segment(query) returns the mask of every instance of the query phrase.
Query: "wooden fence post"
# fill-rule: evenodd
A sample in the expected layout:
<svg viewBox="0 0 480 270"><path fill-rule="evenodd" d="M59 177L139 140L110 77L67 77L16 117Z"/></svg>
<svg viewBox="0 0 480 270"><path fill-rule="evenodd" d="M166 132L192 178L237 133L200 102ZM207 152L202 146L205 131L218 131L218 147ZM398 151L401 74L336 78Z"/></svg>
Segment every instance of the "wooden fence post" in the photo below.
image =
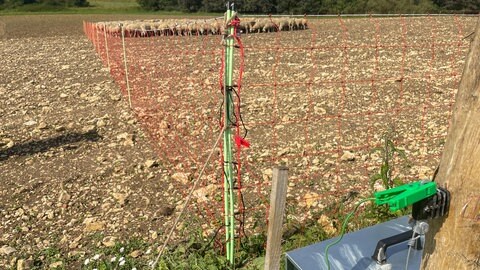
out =
<svg viewBox="0 0 480 270"><path fill-rule="evenodd" d="M288 168L284 166L282 166L273 169L272 186L270 201L269 220L267 238L267 246L264 270L278 270L280 266L281 249L282 227L284 213L286 200L287 188Z"/></svg>

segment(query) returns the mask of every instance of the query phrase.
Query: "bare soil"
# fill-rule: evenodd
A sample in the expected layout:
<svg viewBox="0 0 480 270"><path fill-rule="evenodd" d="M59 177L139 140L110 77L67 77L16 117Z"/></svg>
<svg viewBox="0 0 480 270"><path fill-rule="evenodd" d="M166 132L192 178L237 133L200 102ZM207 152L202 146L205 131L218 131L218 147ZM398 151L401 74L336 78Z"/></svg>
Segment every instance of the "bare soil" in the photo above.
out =
<svg viewBox="0 0 480 270"><path fill-rule="evenodd" d="M220 98L217 81L221 49L218 37L180 37L130 41L127 53L134 56L131 72L134 109L130 109L126 99L120 54L111 52L112 76L82 32L82 21L138 19L139 15L43 15L39 16L5 16L0 18L0 124L0 248L0 266L13 265L20 258L31 261L41 250L56 247L76 265L100 247L136 238L151 244L161 242L190 186L217 135ZM433 173L442 149L469 41L463 37L470 33L476 18L461 18L385 19L313 20L306 31L242 35L246 55L242 97L242 113L252 146L242 152L244 190L249 230L264 222L272 166L284 162L290 167L288 205L288 219L304 221L330 204L343 202L346 194L369 195L369 177L378 170L382 156L371 151L382 144L382 136L388 131L393 132L392 139L408 154L408 162L399 161L395 174L406 180L429 177ZM222 174L215 163L208 168L206 176L197 192L191 222L201 226L204 231L211 232L222 218L221 201L216 196ZM197 229L183 222L179 230L187 234ZM332 228L332 221L324 218L321 222Z"/></svg>
<svg viewBox="0 0 480 270"><path fill-rule="evenodd" d="M118 16L43 15L39 16L0 16L0 23L5 29L0 40L0 93L2 97L0 104L0 220L0 247L10 246L16 251L0 253L0 268L4 269L17 259L28 259L31 267L33 259L42 251L54 247L59 249L65 258L74 258L73 263L82 261L83 253L91 254L106 241L120 242L126 239L136 238L152 241L151 234L155 232L162 236L165 223L172 217L168 208L175 205L164 198L166 184L160 180L162 173L155 155L113 80L95 53L91 44L83 34L82 20L108 20ZM47 261L42 267L47 268Z"/></svg>

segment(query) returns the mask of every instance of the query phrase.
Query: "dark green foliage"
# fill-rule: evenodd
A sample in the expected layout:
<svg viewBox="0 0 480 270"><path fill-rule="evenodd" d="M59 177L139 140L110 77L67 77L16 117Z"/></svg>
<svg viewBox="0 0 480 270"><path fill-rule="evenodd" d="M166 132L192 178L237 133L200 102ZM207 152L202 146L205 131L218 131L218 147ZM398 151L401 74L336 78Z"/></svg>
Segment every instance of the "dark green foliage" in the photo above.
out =
<svg viewBox="0 0 480 270"><path fill-rule="evenodd" d="M13 8L30 5L35 8L39 8L40 11L42 7L48 8L51 7L61 8L68 7L85 7L89 6L88 0L0 0L0 5L6 8ZM34 10L36 9L31 9Z"/></svg>
<svg viewBox="0 0 480 270"><path fill-rule="evenodd" d="M77 7L85 7L89 6L89 2L86 0L73 0L73 5Z"/></svg>
<svg viewBox="0 0 480 270"><path fill-rule="evenodd" d="M189 4L191 4L185 1L177 0L136 0L142 9L152 11L164 10L169 11L183 9L181 10L185 11L189 8L184 8ZM197 9L199 5L197 3ZM183 7L181 6L184 5Z"/></svg>
<svg viewBox="0 0 480 270"><path fill-rule="evenodd" d="M230 266L226 257L219 250L213 249L210 242L196 241L194 236L187 243L178 245L174 248L167 250L158 263L158 269L164 270L171 269L195 269L218 270L223 270L234 269ZM265 250L264 249L266 241L265 235L261 234L257 235L254 235L244 238L239 248L235 253L235 269L261 269L254 267L256 258L265 254Z"/></svg>
<svg viewBox="0 0 480 270"><path fill-rule="evenodd" d="M277 12L279 13L292 14L297 10L299 5L298 1L294 0L282 0L278 2L277 8Z"/></svg>
<svg viewBox="0 0 480 270"><path fill-rule="evenodd" d="M293 0L239 0L234 1L236 8L240 13L249 14L334 14L379 14L377 13L387 14L451 13L466 13L475 14L479 12L480 8L480 0L307 0L303 1ZM136 0L139 5L142 9L152 11L165 10L169 11L176 10L186 12L195 12L200 11L221 13L225 11L225 5L226 1L220 0ZM0 0L0 7L5 8L13 8L25 5L32 4L39 6L52 7L84 7L89 6L88 0Z"/></svg>
<svg viewBox="0 0 480 270"><path fill-rule="evenodd" d="M224 12L226 8L225 2L221 0L202 0L202 10L208 12Z"/></svg>
<svg viewBox="0 0 480 270"><path fill-rule="evenodd" d="M41 3L47 6L64 6L65 4L66 3L60 0L43 0Z"/></svg>
<svg viewBox="0 0 480 270"><path fill-rule="evenodd" d="M2 4L7 8L13 8L27 4L30 4L35 3L35 0L3 0L4 3Z"/></svg>
<svg viewBox="0 0 480 270"><path fill-rule="evenodd" d="M140 6L142 8L146 10L148 10L155 11L160 9L160 1L158 0L137 0L137 2Z"/></svg>
<svg viewBox="0 0 480 270"><path fill-rule="evenodd" d="M439 7L443 10L449 11L453 11L466 13L470 13L474 14L479 12L480 10L480 1L476 0L433 0L433 3Z"/></svg>
<svg viewBox="0 0 480 270"><path fill-rule="evenodd" d="M276 13L276 1L268 0L244 0L243 5L238 5L239 11L245 13L250 13L265 14Z"/></svg>
<svg viewBox="0 0 480 270"><path fill-rule="evenodd" d="M194 12L198 11L201 7L202 5L202 1L200 0L178 0L179 7L181 11L188 12Z"/></svg>

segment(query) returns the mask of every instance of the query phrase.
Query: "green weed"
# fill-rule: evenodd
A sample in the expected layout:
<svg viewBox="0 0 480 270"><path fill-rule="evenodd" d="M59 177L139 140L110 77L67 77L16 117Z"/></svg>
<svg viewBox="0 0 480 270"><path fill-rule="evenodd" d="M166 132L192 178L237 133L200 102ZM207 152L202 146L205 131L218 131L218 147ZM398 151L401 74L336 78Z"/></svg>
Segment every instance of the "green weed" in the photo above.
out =
<svg viewBox="0 0 480 270"><path fill-rule="evenodd" d="M406 158L405 151L396 147L392 139L392 132L384 134L383 139L384 143L383 147L378 147L373 149L372 152L380 152L382 159L382 163L379 172L373 175L370 179L371 188L373 189L375 183L380 180L382 184L384 189L389 189L396 186L402 185L403 183L399 177L394 177L392 174L395 168L395 159L397 156L405 160Z"/></svg>

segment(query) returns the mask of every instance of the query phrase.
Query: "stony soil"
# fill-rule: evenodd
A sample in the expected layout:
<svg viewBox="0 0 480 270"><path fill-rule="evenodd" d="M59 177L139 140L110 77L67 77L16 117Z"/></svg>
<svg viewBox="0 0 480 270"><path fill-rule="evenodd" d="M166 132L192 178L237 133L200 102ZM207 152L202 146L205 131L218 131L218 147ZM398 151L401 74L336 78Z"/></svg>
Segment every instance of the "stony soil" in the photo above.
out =
<svg viewBox="0 0 480 270"><path fill-rule="evenodd" d="M150 146L114 82L95 53L91 44L82 33L81 20L109 19L111 16L69 16L8 16L0 18L0 26L4 27L0 41L0 96L0 168L0 268L4 269L19 259L25 260L27 265L31 265L38 254L48 248L59 248L65 258L71 257L81 261L84 254L92 254L97 247L109 246L128 238L137 238L152 242L164 230L164 226L171 217L174 202L166 197L166 185L161 180L162 171Z"/></svg>
<svg viewBox="0 0 480 270"><path fill-rule="evenodd" d="M98 248L136 237L154 246L170 227L192 177L191 170L198 170L216 136L208 136L200 147L198 134L214 133L219 127L191 120L190 112L216 125L218 114L218 99L213 100L210 91L198 95L194 91L208 85L217 96L218 55L209 56L200 49L189 55L171 53L187 44L185 39L178 38L165 47L148 47L154 51L138 52L137 83L143 85L141 78L148 78L150 83L157 79L166 88L146 88L145 92L133 93L151 99L138 101L133 113L124 97L81 30L81 20L97 21L130 19L129 17L64 15L58 16L8 16L0 18L0 97L0 179L0 267L42 260L38 254L49 248L57 248L75 266ZM439 158L458 81L452 74L460 74L468 44L458 33L468 34L474 23L473 19L456 23L451 18L424 29L425 21L417 20L410 22L406 33L402 33L399 20L346 20L347 34L339 21L318 21L314 29L303 32L243 36L247 56L244 82L243 111L247 127L251 129L249 138L255 146L245 152L244 175L247 205L260 221L264 222L263 202L268 199L268 185L274 163L285 162L290 166L289 219L305 220L312 212L351 193L367 194L368 178L378 167L382 157L371 154L371 147L381 145L382 134L394 122L398 141L414 163L404 164L399 174L409 180L431 175ZM211 175L196 192L197 202L211 200L218 188L212 184L220 173L214 168L209 168ZM184 65L183 73L196 75L188 84L188 91L167 91L180 87L180 80L167 79ZM407 36L408 50L375 47L376 32L370 30L380 24L382 44L398 45ZM376 87L341 82L384 78ZM433 35L440 44L459 44L435 51L428 46ZM144 119L159 113L168 113L172 123ZM221 217L221 210L203 202L200 210ZM208 68L195 66L188 57L208 60ZM322 215L321 223L332 228L332 222ZM162 162L175 159L178 166L173 168ZM195 149L196 155L185 156L184 149ZM212 219L200 224L210 226L217 221ZM160 61L148 55L166 55ZM342 46L360 44L346 51ZM131 49L143 48L149 41ZM55 262L44 261L43 268ZM254 224L253 214L247 220ZM191 107L198 111L182 111ZM365 49L362 44L375 45ZM185 104L175 99L191 101ZM262 211L254 212L259 205ZM148 138L156 138L154 144ZM148 72L156 75L151 79ZM194 101L193 96L202 96Z"/></svg>

